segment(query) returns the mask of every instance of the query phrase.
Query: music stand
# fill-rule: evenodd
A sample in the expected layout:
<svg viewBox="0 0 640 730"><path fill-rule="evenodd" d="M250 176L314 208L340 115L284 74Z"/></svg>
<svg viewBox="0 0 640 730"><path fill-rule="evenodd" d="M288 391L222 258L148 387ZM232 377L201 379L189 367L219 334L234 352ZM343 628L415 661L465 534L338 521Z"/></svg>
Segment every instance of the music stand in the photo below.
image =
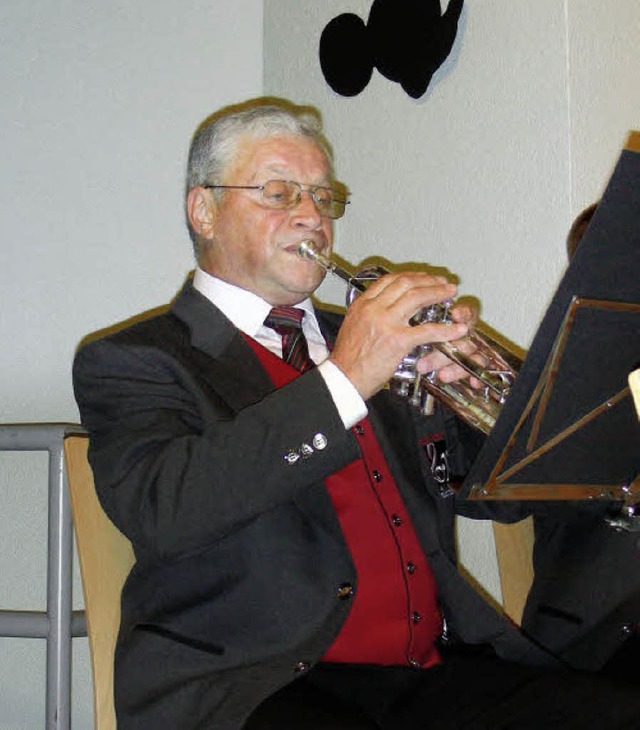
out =
<svg viewBox="0 0 640 730"><path fill-rule="evenodd" d="M640 501L640 424L629 385L629 375L640 366L640 133L631 133L599 205L541 323L514 386L490 435L486 440L462 488L473 499L564 500L590 499Z"/></svg>

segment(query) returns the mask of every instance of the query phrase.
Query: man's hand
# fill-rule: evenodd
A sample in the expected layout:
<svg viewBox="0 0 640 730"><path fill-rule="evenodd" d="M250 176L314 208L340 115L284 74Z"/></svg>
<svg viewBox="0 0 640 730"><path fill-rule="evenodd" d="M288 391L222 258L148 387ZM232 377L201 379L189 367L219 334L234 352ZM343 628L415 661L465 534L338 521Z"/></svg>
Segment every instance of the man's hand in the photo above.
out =
<svg viewBox="0 0 640 730"><path fill-rule="evenodd" d="M473 316L472 310L464 305L451 310L454 322L450 324L429 323L413 326L408 323L411 317L422 308L453 298L458 288L443 277L414 272L403 272L383 276L375 282L350 305L329 359L342 370L365 400L382 388L392 376L403 357L419 345L437 342L456 341L465 336ZM431 352L421 360L420 371L437 370L443 379L452 380L462 377L467 373L439 352Z"/></svg>
<svg viewBox="0 0 640 730"><path fill-rule="evenodd" d="M435 371L439 380L444 383L451 383L469 377L469 373L461 366L455 363L444 354L434 349L419 360L416 366L416 370L423 374ZM451 318L456 322L466 324L470 331L476 323L478 318L477 310L467 305L457 305L450 310ZM476 344L468 336L456 341L451 341L458 351L468 356L482 366L487 366L486 357L477 350ZM475 388L482 387L482 383L474 377L470 377L470 385Z"/></svg>

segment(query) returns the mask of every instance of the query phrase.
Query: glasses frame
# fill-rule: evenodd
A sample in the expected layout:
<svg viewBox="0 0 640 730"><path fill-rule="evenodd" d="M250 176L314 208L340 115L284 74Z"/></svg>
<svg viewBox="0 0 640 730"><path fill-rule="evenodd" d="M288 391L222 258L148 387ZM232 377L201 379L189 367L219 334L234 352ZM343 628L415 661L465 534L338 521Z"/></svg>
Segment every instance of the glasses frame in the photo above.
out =
<svg viewBox="0 0 640 730"><path fill-rule="evenodd" d="M336 220L342 217L346 211L346 206L351 203L348 199L340 197L334 189L328 186L322 185L313 185L301 184L296 181L280 179L271 179L260 185L220 185L206 184L201 186L205 189L259 190L264 207L273 210L285 210L294 208L300 203L303 192L308 192L321 216ZM279 182L294 186L298 188L298 195L294 202L282 206L272 205L267 202L264 197L264 190L266 186L274 182ZM343 206L342 211L338 216L333 216L321 210L317 196L317 190L330 191L334 197L334 201L340 202Z"/></svg>

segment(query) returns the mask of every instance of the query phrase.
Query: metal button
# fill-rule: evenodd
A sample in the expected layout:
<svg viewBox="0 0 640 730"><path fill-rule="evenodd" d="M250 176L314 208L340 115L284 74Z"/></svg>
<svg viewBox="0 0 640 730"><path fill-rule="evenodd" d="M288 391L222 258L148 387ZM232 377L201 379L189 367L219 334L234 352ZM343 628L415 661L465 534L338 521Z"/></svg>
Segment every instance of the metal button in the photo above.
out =
<svg viewBox="0 0 640 730"><path fill-rule="evenodd" d="M400 526L404 523L403 522L402 518L398 515L393 513L392 517L392 521L395 526Z"/></svg>
<svg viewBox="0 0 640 730"><path fill-rule="evenodd" d="M413 623L417 623L422 619L422 615L418 611L414 611L411 616L412 620Z"/></svg>
<svg viewBox="0 0 640 730"><path fill-rule="evenodd" d="M284 458L287 463L291 465L295 464L299 459L301 455L297 452L293 450L292 450L285 454Z"/></svg>
<svg viewBox="0 0 640 730"><path fill-rule="evenodd" d="M307 662L301 661L297 662L294 666L294 672L298 673L302 673L307 672L311 668L311 664Z"/></svg>
<svg viewBox="0 0 640 730"><path fill-rule="evenodd" d="M624 624L621 628L621 633L624 637L628 637L632 635L634 632L634 628L633 624Z"/></svg>
<svg viewBox="0 0 640 730"><path fill-rule="evenodd" d="M409 658L409 665L414 669L420 669L421 665L419 661L412 657L413 658Z"/></svg>
<svg viewBox="0 0 640 730"><path fill-rule="evenodd" d="M337 593L337 597L341 600L346 600L351 598L354 594L354 589L351 583L342 583L338 589Z"/></svg>
<svg viewBox="0 0 640 730"><path fill-rule="evenodd" d="M406 563L406 569L409 574L413 574L416 570L416 568L415 564L410 561Z"/></svg>
<svg viewBox="0 0 640 730"><path fill-rule="evenodd" d="M321 433L317 433L313 438L313 446L318 450L322 450L326 448L328 441L327 437Z"/></svg>
<svg viewBox="0 0 640 730"><path fill-rule="evenodd" d="M309 444L305 443L303 443L300 448L300 453L303 459L309 458L312 454L313 456L314 451L313 447Z"/></svg>
<svg viewBox="0 0 640 730"><path fill-rule="evenodd" d="M382 481L382 474L377 470L373 470L372 475L374 481L378 482Z"/></svg>
<svg viewBox="0 0 640 730"><path fill-rule="evenodd" d="M354 428L355 433L360 436L364 434L364 429L361 424L357 424Z"/></svg>

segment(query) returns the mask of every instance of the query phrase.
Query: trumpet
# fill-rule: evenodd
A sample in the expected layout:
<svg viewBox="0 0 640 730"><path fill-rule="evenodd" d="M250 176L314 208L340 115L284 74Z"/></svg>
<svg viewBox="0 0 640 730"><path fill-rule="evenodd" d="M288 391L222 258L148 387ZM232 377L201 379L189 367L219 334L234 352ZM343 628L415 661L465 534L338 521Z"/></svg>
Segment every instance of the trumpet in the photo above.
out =
<svg viewBox="0 0 640 730"><path fill-rule="evenodd" d="M476 326L464 339L471 341L475 359L450 342L422 344L415 348L402 359L389 383L390 390L397 395L405 398L424 415L431 415L434 410L434 398L440 400L471 426L487 434L491 431L514 383L522 363L520 357L498 342L480 327ZM354 273L340 266L333 260L320 253L312 240L305 240L299 244L298 255L313 261L348 284L346 307L374 281L390 272L382 266L368 266ZM472 387L466 379L451 383L440 383L435 372L423 374L416 371L417 361L430 350L439 350L481 384L478 388ZM408 322L413 326L429 322L446 324L452 322L450 311L453 302L445 301L420 309Z"/></svg>

